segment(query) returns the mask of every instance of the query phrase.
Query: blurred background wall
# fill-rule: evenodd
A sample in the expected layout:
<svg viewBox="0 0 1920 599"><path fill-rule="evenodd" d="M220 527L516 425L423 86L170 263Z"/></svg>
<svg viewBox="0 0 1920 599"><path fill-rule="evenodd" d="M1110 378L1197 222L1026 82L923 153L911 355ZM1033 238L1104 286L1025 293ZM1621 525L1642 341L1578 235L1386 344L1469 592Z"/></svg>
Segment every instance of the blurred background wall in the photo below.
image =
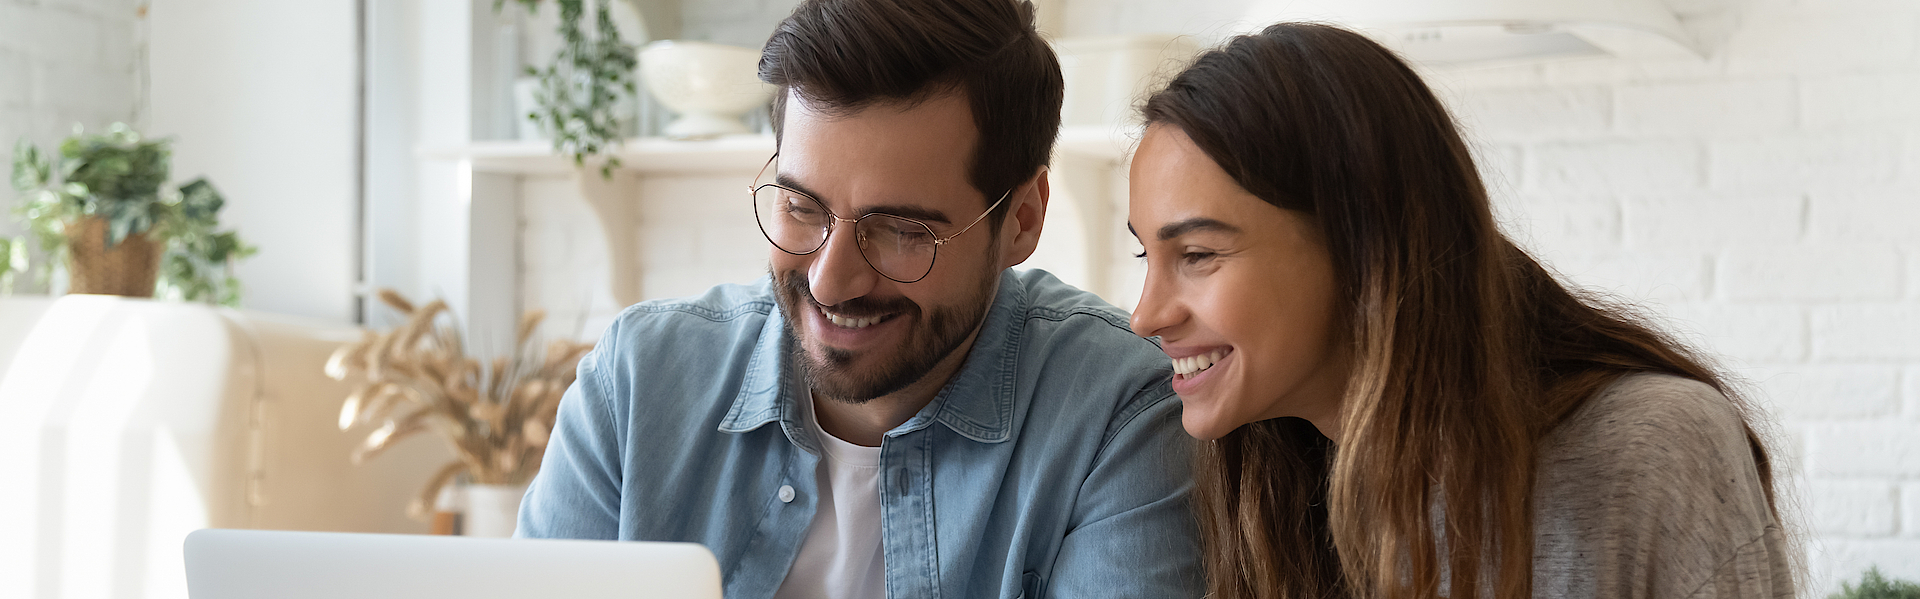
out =
<svg viewBox="0 0 1920 599"><path fill-rule="evenodd" d="M1706 348L1753 383L1754 397L1780 425L1782 449L1804 519L1817 594L1877 563L1889 575L1920 580L1920 3L1909 0L1668 0L1705 57L1583 60L1424 72L1464 127L1509 231L1570 280L1636 302ZM610 289L608 247L595 216L569 175L522 175L493 180L418 157L417 148L511 138L512 111L499 108L515 63L542 60L552 44L549 24L484 1L444 0L279 4L207 0L0 0L0 142L27 138L45 147L80 122L94 130L119 119L178 137L176 175L206 173L228 182L234 222L264 249L242 269L250 308L349 322L387 323L365 305L366 289L390 285L416 295L460 295L474 314L539 307L553 312L549 333L592 338L620 307ZM744 208L719 201L646 203L636 225L645 298L674 296L759 275L765 252ZM1043 24L1057 37L1183 33L1207 46L1276 12L1270 4L1243 1L1060 0L1043 4ZM673 37L757 46L792 6L791 0L651 2L649 27ZM638 182L642 196L672 196L746 184L736 175ZM1138 269L1124 247L1105 259L1118 275L1108 300L1130 307ZM10 219L0 223L0 236L19 231Z"/></svg>
<svg viewBox="0 0 1920 599"><path fill-rule="evenodd" d="M1684 26L1708 47L1706 58L1603 59L1423 72L1463 125L1508 231L1569 280L1636 302L1712 353L1753 384L1754 398L1779 424L1781 448L1804 514L1815 590L1825 594L1876 563L1890 575L1920 580L1920 2L1905 0L1673 0ZM1223 0L1171 3L1136 0L1066 0L1047 7L1065 12L1053 22L1062 37L1181 32L1211 43L1247 26L1249 3ZM758 272L736 266L753 257L754 230L726 225L742 216L723 205L681 204L662 209L705 226L697 240L691 231L657 243L675 248L678 270L726 275L684 275L646 287L660 296L684 295L721 280L742 280ZM594 245L566 242L590 214L568 202L541 203L534 194L523 211L530 278L524 297L561 295L548 281L597 281ZM687 30L742 45L761 40L792 3L768 2L687 3ZM592 322L611 317L614 305L594 302ZM1136 297L1123 293L1107 299L1129 307Z"/></svg>

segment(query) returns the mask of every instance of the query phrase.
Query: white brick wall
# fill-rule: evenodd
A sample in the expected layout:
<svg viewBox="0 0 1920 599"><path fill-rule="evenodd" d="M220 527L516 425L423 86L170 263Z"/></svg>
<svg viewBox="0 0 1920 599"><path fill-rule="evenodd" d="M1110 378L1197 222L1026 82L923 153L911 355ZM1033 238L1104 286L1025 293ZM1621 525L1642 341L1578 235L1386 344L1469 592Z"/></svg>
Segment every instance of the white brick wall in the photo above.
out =
<svg viewBox="0 0 1920 599"><path fill-rule="evenodd" d="M1704 150L1698 142L1691 140L1657 139L1601 139L1573 141L1550 141L1529 147L1524 179L1526 188L1583 191L1649 191L1694 188L1699 186L1703 178ZM1495 115L1483 115L1476 121L1483 122Z"/></svg>
<svg viewBox="0 0 1920 599"><path fill-rule="evenodd" d="M1854 189L1894 183L1903 163L1903 135L1885 131L1850 131L1835 133L1822 131L1817 133L1714 142L1710 148L1711 160L1710 176L1714 187L1739 190L1772 189L1791 186L1814 190Z"/></svg>
<svg viewBox="0 0 1920 599"><path fill-rule="evenodd" d="M1760 0L1696 5L1726 27L1705 60L1596 60L1433 74L1478 148L1499 148L1487 170L1505 219L1531 228L1532 246L1544 260L1576 281L1637 299L1753 381L1757 399L1781 423L1783 462L1798 464L1814 596L1822 596L1876 563L1889 575L1920 581L1920 163L1920 3L1901 0Z"/></svg>
<svg viewBox="0 0 1920 599"><path fill-rule="evenodd" d="M1803 228L1801 221L1807 202L1801 194L1770 192L1739 194L1725 194L1693 190L1677 192L1672 188L1645 195L1636 194L1622 198L1627 246L1639 249L1664 251L1682 247L1707 248L1736 244L1767 246L1797 242L1801 239Z"/></svg>
<svg viewBox="0 0 1920 599"><path fill-rule="evenodd" d="M1910 245L1915 239L1915 223L1920 223L1920 196L1911 190L1894 187L1881 190L1820 192L1813 195L1808 207L1808 239L1824 244L1856 242L1872 242ZM1916 89L1910 98L1920 98L1920 89ZM1916 282L1908 276L1908 283Z"/></svg>
<svg viewBox="0 0 1920 599"><path fill-rule="evenodd" d="M1883 244L1854 244L1761 245L1730 248L1721 258L1718 270L1721 296L1732 301L1767 301L1778 300L1801 301L1894 300L1901 296L1900 256L1894 248ZM1782 280L1795 281L1793 285L1781 285Z"/></svg>
<svg viewBox="0 0 1920 599"><path fill-rule="evenodd" d="M1689 302L1670 305L1663 310L1673 328L1694 336L1704 347L1723 352L1729 347L1742 348L1738 358L1744 362L1800 364L1809 354L1809 320L1804 308L1794 305L1772 304L1733 304L1714 302ZM1575 276L1585 284L1594 283Z"/></svg>
<svg viewBox="0 0 1920 599"><path fill-rule="evenodd" d="M1615 89L1616 131L1627 134L1661 137L1678 136L1771 134L1790 131L1794 127L1797 117L1794 81L1786 78L1769 79L1625 85Z"/></svg>
<svg viewBox="0 0 1920 599"><path fill-rule="evenodd" d="M1889 123L1911 123L1920 119L1920 115L1907 100L1920 96L1920 74L1895 73L1890 74L1815 76L1803 78L1800 102L1802 121L1807 127L1818 128L1868 126Z"/></svg>
<svg viewBox="0 0 1920 599"><path fill-rule="evenodd" d="M642 181L640 196L654 200L644 203L639 216L642 273L641 292L645 297L673 297L699 294L715 283L747 283L763 275L769 249L759 230L743 191L761 165L749 163L745 170L732 173L694 176L649 178Z"/></svg>
<svg viewBox="0 0 1920 599"><path fill-rule="evenodd" d="M1577 61L1436 73L1430 79L1466 128L1503 222L1551 267L1574 281L1635 302L1751 380L1756 402L1779 422L1779 452L1803 510L1814 596L1823 596L1875 563L1892 576L1920 581L1920 3L1909 0L1668 0L1709 44L1708 58ZM660 207L642 217L646 297L689 294L713 282L757 277L755 269L711 265L751 263L762 242L732 214L695 204ZM527 304L603 320L614 309L604 295L604 254L585 208L529 203L526 227L528 249ZM1146 0L1055 0L1041 5L1064 11L1067 35L1175 32L1217 37L1227 21L1244 16L1251 0L1163 3ZM791 0L740 0L729 3L687 3L685 33L737 43L759 37L789 9ZM583 280L601 281L591 302L572 289ZM11 59L0 46L0 82ZM668 189L700 182L657 182Z"/></svg>
<svg viewBox="0 0 1920 599"><path fill-rule="evenodd" d="M1843 480L1839 481L1823 481L1815 483L1809 495L1812 509L1810 515L1812 529L1821 534L1866 537L1884 537L1892 535L1897 529L1897 501L1893 484L1882 480Z"/></svg>
<svg viewBox="0 0 1920 599"><path fill-rule="evenodd" d="M1904 399L1902 413L1908 420L1920 420L1920 366L1910 366L1904 370L1902 395ZM1920 520L1916 520L1913 525L1920 526Z"/></svg>
<svg viewBox="0 0 1920 599"><path fill-rule="evenodd" d="M1919 578L1910 573L1912 564L1920 562L1920 543L1913 538L1898 538L1888 537L1874 538L1840 535L1824 535L1811 540L1809 553L1817 557L1810 560L1810 575L1819 593L1804 595L1811 597L1824 597L1828 593L1840 591L1840 580L1857 582L1862 572L1876 564L1885 576L1912 581ZM1821 581L1831 581L1823 585Z"/></svg>
<svg viewBox="0 0 1920 599"><path fill-rule="evenodd" d="M1461 114L1462 119L1472 118L1465 125L1495 137L1547 137L1605 132L1612 123L1613 94L1608 89L1598 86L1569 86L1556 88L1494 89L1460 98L1467 106ZM1492 118L1481 117L1500 115Z"/></svg>
<svg viewBox="0 0 1920 599"><path fill-rule="evenodd" d="M144 115L139 92L144 21L140 12L145 0L0 0L0 168L10 173L16 141L26 138L47 151L77 123L95 132L116 121L139 123ZM22 235L22 228L12 215L18 193L9 185L0 185L0 237ZM21 277L16 284L17 293L39 290L32 277Z"/></svg>
<svg viewBox="0 0 1920 599"><path fill-rule="evenodd" d="M1920 538L1920 482L1907 482L1900 485L1899 496L1901 504L1899 519L1901 526L1901 535L1905 537Z"/></svg>
<svg viewBox="0 0 1920 599"><path fill-rule="evenodd" d="M608 273L610 264L603 233L590 207L579 197L576 184L571 177L526 177L521 182L522 216L520 225L522 304L526 309L543 308L548 314L542 328L548 338L596 338L619 309L613 297Z"/></svg>
<svg viewBox="0 0 1920 599"><path fill-rule="evenodd" d="M1886 2L1879 6L1847 6L1811 0L1801 0L1794 6L1780 6L1775 3L1758 3L1742 17L1738 29L1722 50L1729 75L1822 75L1838 73L1896 73L1911 69L1916 47L1915 29L1920 24L1910 3Z"/></svg>
<svg viewBox="0 0 1920 599"><path fill-rule="evenodd" d="M1888 360L1913 361L1920 360L1920 309L1916 309L1916 302L1898 303L1838 304L1816 307L1813 316L1813 348L1815 359L1858 360Z"/></svg>
<svg viewBox="0 0 1920 599"><path fill-rule="evenodd" d="M1768 369L1774 372L1761 381L1772 394L1774 416L1796 421L1854 421L1897 417L1902 409L1901 369L1895 366L1873 365L1834 365L1802 364L1791 366L1780 366Z"/></svg>

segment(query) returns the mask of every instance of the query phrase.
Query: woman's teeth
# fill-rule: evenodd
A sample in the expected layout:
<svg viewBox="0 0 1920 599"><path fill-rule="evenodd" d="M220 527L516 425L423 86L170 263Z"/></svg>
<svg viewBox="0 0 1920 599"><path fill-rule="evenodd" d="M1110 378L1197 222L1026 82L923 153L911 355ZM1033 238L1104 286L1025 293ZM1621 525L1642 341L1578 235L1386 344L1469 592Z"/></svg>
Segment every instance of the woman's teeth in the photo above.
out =
<svg viewBox="0 0 1920 599"><path fill-rule="evenodd" d="M1172 365L1176 373L1181 376L1190 376L1206 370L1225 357L1228 351L1223 349L1205 354L1182 358L1172 358Z"/></svg>
<svg viewBox="0 0 1920 599"><path fill-rule="evenodd" d="M837 326L844 328L857 329L871 325L880 321L882 317L860 318L844 317L833 314L821 309L821 313L831 322Z"/></svg>

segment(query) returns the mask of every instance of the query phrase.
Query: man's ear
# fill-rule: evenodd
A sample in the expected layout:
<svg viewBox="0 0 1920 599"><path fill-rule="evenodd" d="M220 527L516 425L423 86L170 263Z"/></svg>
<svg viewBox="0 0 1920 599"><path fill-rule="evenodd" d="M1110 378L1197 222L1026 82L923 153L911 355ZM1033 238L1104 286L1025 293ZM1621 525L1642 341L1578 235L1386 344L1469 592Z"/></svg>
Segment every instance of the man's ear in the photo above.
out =
<svg viewBox="0 0 1920 599"><path fill-rule="evenodd" d="M1002 253L1003 259L1001 268L1007 268L1024 262L1036 250L1043 227L1050 193L1048 180L1049 168L1043 164L1029 180L1017 187L1007 201L1013 203L1001 227Z"/></svg>

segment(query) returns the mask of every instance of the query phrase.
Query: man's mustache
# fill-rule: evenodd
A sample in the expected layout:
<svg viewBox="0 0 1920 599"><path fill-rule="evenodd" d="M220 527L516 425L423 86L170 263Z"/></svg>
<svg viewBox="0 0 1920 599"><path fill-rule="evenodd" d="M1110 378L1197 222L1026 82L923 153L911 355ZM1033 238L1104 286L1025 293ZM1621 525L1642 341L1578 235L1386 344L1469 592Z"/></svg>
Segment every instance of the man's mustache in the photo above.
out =
<svg viewBox="0 0 1920 599"><path fill-rule="evenodd" d="M864 297L851 299L832 306L821 304L811 295L809 283L805 277L794 271L789 271L777 277L779 286L792 297L800 298L815 306L823 307L826 311L842 317L859 318L873 317L897 313L910 313L918 310L917 304L903 297L878 300Z"/></svg>

